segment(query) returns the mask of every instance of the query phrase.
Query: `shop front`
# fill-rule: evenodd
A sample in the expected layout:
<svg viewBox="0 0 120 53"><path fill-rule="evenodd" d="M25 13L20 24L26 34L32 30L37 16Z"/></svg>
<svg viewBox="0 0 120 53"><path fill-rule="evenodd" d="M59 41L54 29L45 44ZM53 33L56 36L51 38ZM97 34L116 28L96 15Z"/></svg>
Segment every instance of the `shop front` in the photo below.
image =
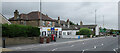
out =
<svg viewBox="0 0 120 53"><path fill-rule="evenodd" d="M52 35L56 35L57 38L60 38L60 35L62 35L62 28L58 27L43 27L40 29L41 35L39 36L49 36L50 37Z"/></svg>

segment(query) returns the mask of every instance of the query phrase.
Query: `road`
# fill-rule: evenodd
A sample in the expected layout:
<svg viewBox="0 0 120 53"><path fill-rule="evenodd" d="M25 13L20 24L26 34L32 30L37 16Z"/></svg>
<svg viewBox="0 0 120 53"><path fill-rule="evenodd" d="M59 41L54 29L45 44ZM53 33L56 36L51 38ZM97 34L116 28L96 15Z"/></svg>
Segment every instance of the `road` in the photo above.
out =
<svg viewBox="0 0 120 53"><path fill-rule="evenodd" d="M42 45L43 46L32 45L35 47L33 48L21 49L17 51L82 51L82 53L85 53L85 51L112 51L116 52L116 51L118 48L118 37L107 36L109 37L105 37L93 38L84 39L80 40L82 39L78 40L70 41L57 43Z"/></svg>

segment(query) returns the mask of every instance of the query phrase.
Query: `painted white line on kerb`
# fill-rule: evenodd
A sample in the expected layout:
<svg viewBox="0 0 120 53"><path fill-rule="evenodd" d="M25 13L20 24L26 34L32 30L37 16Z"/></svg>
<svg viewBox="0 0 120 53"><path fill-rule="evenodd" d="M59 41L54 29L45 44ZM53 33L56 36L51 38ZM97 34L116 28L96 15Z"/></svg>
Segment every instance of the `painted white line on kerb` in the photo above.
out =
<svg viewBox="0 0 120 53"><path fill-rule="evenodd" d="M99 46L103 46L104 44L103 43L100 45L96 45L96 47Z"/></svg>

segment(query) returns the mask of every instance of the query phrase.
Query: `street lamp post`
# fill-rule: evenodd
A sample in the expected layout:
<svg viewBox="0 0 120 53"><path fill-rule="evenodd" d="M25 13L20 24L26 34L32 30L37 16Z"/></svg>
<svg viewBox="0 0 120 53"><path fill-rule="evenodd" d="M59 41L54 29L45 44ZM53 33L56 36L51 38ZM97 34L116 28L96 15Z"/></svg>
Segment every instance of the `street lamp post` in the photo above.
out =
<svg viewBox="0 0 120 53"><path fill-rule="evenodd" d="M95 26L96 24L96 12L97 10L95 8Z"/></svg>
<svg viewBox="0 0 120 53"><path fill-rule="evenodd" d="M103 29L104 27L104 14L103 16Z"/></svg>
<svg viewBox="0 0 120 53"><path fill-rule="evenodd" d="M97 25L96 20L96 12L97 10L95 8L95 25ZM95 37L96 35L96 28L95 30Z"/></svg>
<svg viewBox="0 0 120 53"><path fill-rule="evenodd" d="M40 29L42 29L42 4L41 0L40 1Z"/></svg>

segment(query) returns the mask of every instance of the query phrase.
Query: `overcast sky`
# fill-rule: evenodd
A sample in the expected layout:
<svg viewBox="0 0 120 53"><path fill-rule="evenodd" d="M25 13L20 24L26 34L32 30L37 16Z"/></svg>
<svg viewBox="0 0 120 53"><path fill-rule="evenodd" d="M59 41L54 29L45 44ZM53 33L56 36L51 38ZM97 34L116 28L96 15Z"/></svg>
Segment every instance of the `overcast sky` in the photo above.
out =
<svg viewBox="0 0 120 53"><path fill-rule="evenodd" d="M83 24L87 25L94 24L95 20L95 9L97 9L96 16L97 14L97 24L100 26L104 25L103 24L103 16L104 14L105 27L108 28L117 29L118 23L118 3L116 2L42 2L42 13L46 14L50 17L54 19L58 19L57 18L59 15L61 20L65 20L66 21L67 19L71 19L69 20L75 22L73 23L78 23L79 25L80 21L83 21ZM15 9L19 10L20 13L28 13L34 11L39 11L39 3L37 2L3 2L2 5L2 14L8 18L10 18L14 16L14 11Z"/></svg>

